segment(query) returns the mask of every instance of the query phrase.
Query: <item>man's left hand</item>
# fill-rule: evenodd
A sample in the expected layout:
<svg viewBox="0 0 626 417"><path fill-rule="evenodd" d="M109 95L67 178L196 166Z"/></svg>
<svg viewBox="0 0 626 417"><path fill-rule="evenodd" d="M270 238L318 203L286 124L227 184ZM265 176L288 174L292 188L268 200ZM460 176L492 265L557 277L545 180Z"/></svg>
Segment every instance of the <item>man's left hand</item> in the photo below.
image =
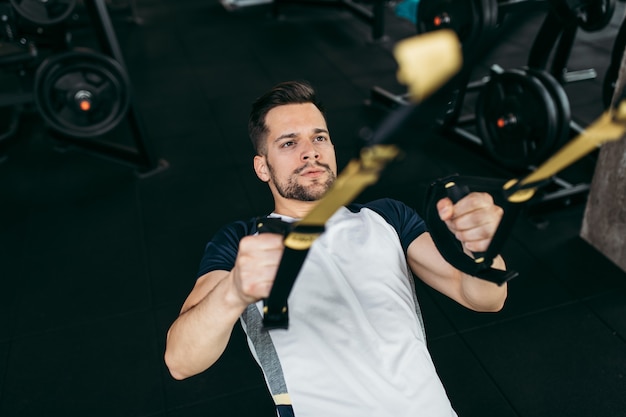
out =
<svg viewBox="0 0 626 417"><path fill-rule="evenodd" d="M491 195L487 193L479 192L472 192L460 200L455 204L448 198L443 198L437 202L437 207L440 218L444 221L449 229L462 244L465 250L471 252L482 252L486 251L497 229L503 214L503 209L495 204Z"/></svg>

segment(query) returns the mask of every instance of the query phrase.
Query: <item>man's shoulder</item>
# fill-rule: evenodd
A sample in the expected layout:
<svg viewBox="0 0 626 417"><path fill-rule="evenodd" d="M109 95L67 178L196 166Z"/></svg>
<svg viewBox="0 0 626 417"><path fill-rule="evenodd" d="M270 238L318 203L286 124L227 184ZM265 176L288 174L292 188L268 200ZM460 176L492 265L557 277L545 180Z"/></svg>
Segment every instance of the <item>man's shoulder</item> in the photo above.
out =
<svg viewBox="0 0 626 417"><path fill-rule="evenodd" d="M259 217L252 217L252 218L236 220L231 221L225 224L215 233L214 237L236 237L239 239L244 236L256 233L257 225Z"/></svg>
<svg viewBox="0 0 626 417"><path fill-rule="evenodd" d="M353 203L347 206L347 209L354 213L359 212L364 209L370 209L375 211L382 215L385 214L389 214L401 212L415 212L412 208L400 201L392 198L382 198L363 203Z"/></svg>
<svg viewBox="0 0 626 417"><path fill-rule="evenodd" d="M368 209L374 212L395 229L401 241L403 247L406 251L411 242L421 234L426 231L426 226L424 221L414 209L401 201L390 198L382 198L366 203L356 203L346 207L354 213L360 213L364 209Z"/></svg>

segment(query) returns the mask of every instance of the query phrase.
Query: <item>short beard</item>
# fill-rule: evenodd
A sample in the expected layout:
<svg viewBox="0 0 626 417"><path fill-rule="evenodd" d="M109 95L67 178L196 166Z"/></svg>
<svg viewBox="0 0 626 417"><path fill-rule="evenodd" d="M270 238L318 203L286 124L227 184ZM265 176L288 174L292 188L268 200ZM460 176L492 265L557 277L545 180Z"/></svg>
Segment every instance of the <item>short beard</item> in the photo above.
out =
<svg viewBox="0 0 626 417"><path fill-rule="evenodd" d="M293 174L287 180L286 184L282 184L277 181L273 168L269 163L267 164L271 180L280 196L287 199L291 199L301 201L317 201L325 194L337 178L328 165L315 162L312 164L308 163L301 167L295 170ZM323 168L329 175L325 182L316 182L308 187L306 187L296 181L299 173L313 166ZM322 187L315 187L316 183Z"/></svg>

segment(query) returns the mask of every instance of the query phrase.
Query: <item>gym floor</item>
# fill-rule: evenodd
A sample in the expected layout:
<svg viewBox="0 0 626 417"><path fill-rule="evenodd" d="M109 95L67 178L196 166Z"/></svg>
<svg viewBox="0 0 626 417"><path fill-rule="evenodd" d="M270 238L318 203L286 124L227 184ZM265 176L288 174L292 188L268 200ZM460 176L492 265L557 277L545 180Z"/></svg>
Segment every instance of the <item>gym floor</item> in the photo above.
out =
<svg viewBox="0 0 626 417"><path fill-rule="evenodd" d="M270 194L253 173L246 129L248 108L253 99L278 81L307 78L316 87L327 108L329 124L341 167L355 154L360 129L374 126L389 110L368 99L374 85L398 95L405 92L395 79L396 65L391 52L396 41L415 34L414 24L395 15L391 3L385 7L385 37L373 41L371 27L346 9L294 4L283 5L279 18L272 17L269 4L227 9L216 0L139 0L136 19L128 22L128 11L116 12L113 19L133 87L133 98L144 129L143 139L167 168L138 175L136 168L69 147L48 132L37 112L24 112L16 139L5 148L0 170L0 277L0 416L181 417L218 415L272 416L272 406L260 375L249 356L243 361L236 356L246 348L239 328L225 354L212 369L181 382L171 379L162 359L166 332L193 284L204 245L218 227L232 220L268 213L272 208ZM497 315L469 312L421 285L417 286L432 355L455 409L461 417L626 417L626 274L579 236L586 202L571 198L557 205L522 211L503 250L507 263L521 275L510 282L507 306ZM429 182L451 173L506 179L516 175L488 156L481 148L457 136L412 131L410 126L402 133L409 139L404 157L387 169L378 183L359 196L360 201L386 195L402 200L421 210ZM602 81L624 9L620 1L610 25L598 32L578 32L567 70L596 69L597 78L565 85L575 122L585 126L602 113ZM482 65L512 68L524 66L541 20L531 12L518 32L506 38ZM563 179L573 184L591 182L595 158L590 155L563 172ZM132 140L127 120L103 138L120 144ZM79 27L74 42L92 40L88 27Z"/></svg>

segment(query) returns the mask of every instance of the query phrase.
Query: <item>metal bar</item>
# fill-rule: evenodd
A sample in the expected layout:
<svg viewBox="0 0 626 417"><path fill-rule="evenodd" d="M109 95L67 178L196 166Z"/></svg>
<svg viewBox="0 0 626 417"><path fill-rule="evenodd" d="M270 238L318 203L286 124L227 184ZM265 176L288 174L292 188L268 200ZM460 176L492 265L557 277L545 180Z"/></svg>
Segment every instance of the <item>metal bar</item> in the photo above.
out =
<svg viewBox="0 0 626 417"><path fill-rule="evenodd" d="M105 0L85 0L85 7L93 23L93 27L96 33L102 51L117 61L127 73L127 68L124 59L115 31L106 6ZM133 139L137 148L136 166L144 173L150 171L157 170L165 165L157 160L144 138L145 138L144 129L134 102L131 90L131 100L127 116Z"/></svg>
<svg viewBox="0 0 626 417"><path fill-rule="evenodd" d="M567 63L570 57L578 28L576 21L563 24L563 30L555 51L550 72L555 78L561 82L565 82L565 75L567 68Z"/></svg>

